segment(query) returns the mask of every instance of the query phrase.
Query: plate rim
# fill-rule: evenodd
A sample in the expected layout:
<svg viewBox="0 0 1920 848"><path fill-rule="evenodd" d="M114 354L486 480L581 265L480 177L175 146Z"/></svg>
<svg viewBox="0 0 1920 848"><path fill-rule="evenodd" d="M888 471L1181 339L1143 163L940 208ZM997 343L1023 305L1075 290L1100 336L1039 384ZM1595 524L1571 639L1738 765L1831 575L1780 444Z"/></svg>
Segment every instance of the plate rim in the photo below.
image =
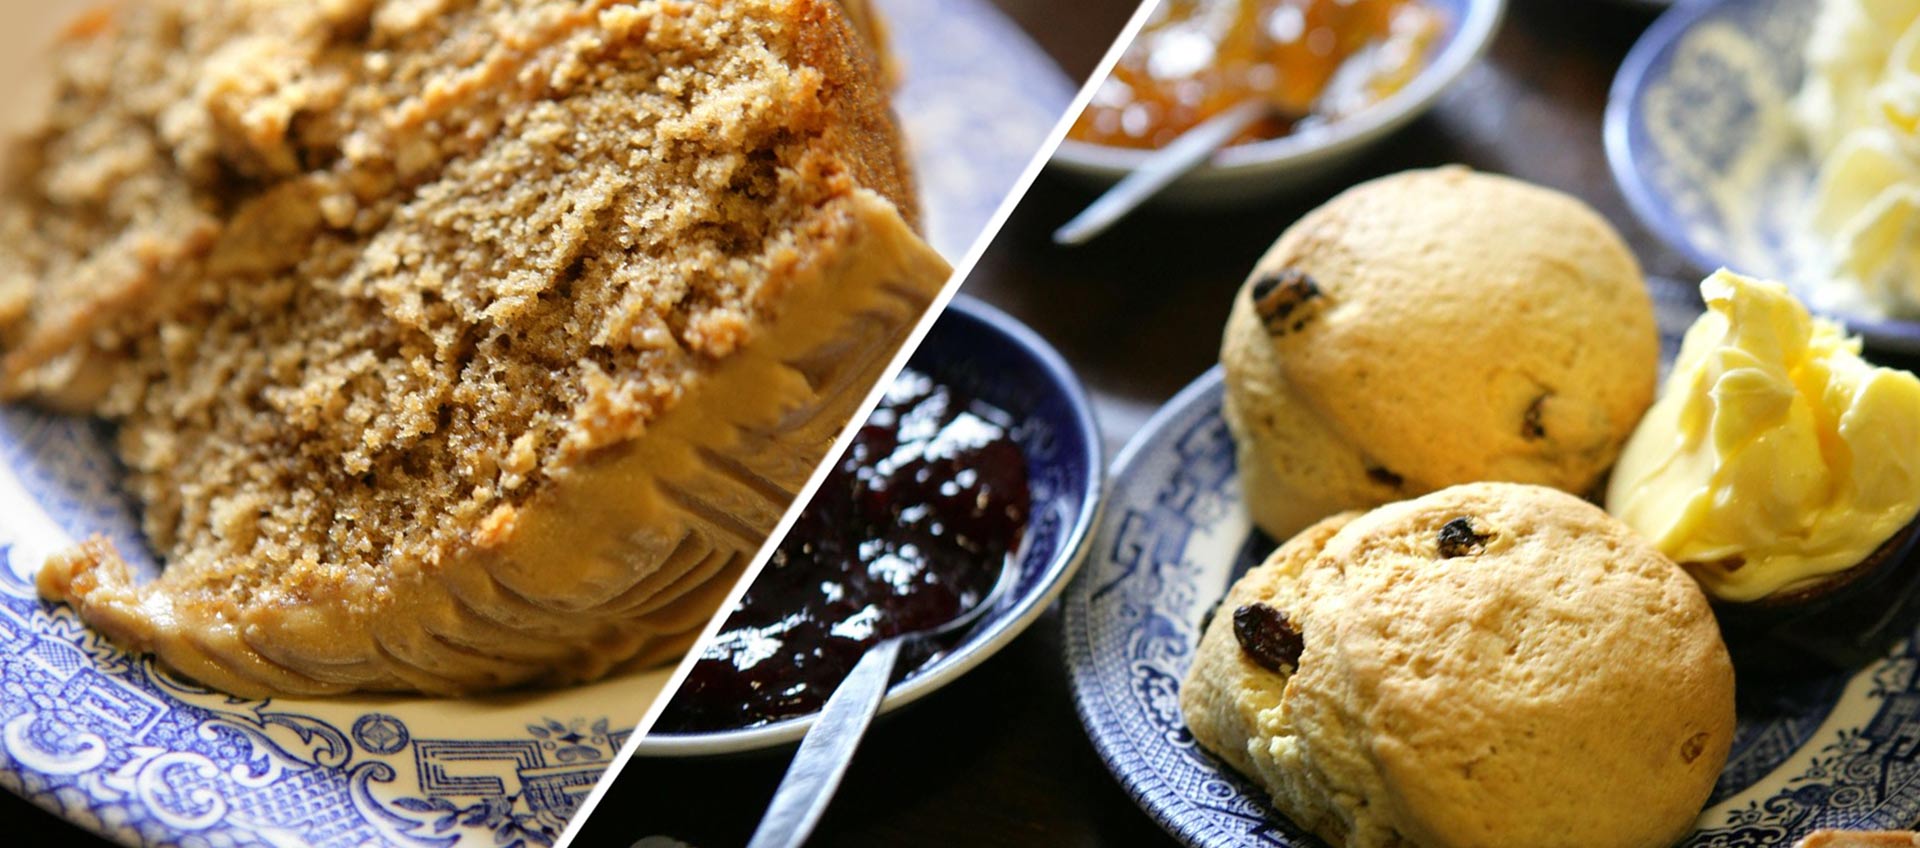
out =
<svg viewBox="0 0 1920 848"><path fill-rule="evenodd" d="M1094 716L1088 705L1108 690L1098 684L1091 663L1093 648L1080 608L1092 590L1084 569L1069 588L1062 615L1063 641L1062 659L1068 673L1076 716L1105 768L1137 806L1169 834L1190 848L1215 848L1202 838L1210 834L1176 819L1172 812L1151 801L1146 778L1150 771L1135 764L1123 770L1120 761L1139 759L1133 752L1121 750L1118 740L1100 730L1116 719ZM1193 413L1193 406L1215 393L1224 393L1224 366L1215 364L1191 381L1158 409L1127 442L1110 465L1105 500L1110 504L1117 488L1177 421ZM1106 518L1105 513L1087 545L1090 554L1094 543L1105 538ZM1222 771L1229 779L1242 780L1236 773Z"/></svg>

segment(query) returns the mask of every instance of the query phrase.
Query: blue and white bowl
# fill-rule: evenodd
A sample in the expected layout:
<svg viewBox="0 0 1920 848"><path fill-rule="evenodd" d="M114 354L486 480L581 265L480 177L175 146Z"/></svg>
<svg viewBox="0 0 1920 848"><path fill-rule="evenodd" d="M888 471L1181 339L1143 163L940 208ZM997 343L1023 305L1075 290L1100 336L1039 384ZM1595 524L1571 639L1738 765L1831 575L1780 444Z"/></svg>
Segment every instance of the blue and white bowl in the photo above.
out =
<svg viewBox="0 0 1920 848"><path fill-rule="evenodd" d="M1447 17L1448 29L1432 48L1428 63L1408 85L1391 96L1351 116L1275 139L1225 148L1164 191L1160 196L1173 203L1227 202L1270 195L1307 182L1348 161L1425 112L1485 53L1504 18L1506 0L1423 0ZM1154 151L1107 146L1069 139L1062 143L1049 164L1056 169L1093 182L1114 183L1140 166Z"/></svg>
<svg viewBox="0 0 1920 848"><path fill-rule="evenodd" d="M1641 222L1704 274L1722 266L1788 283L1812 307L1840 321L1875 349L1920 354L1920 322L1878 316L1829 302L1812 288L1806 228L1818 167L1792 125L1789 106L1805 75L1803 52L1819 4L1810 0L1726 0L1678 4L1650 27L1628 55L1613 84L1605 120L1606 148L1615 178Z"/></svg>
<svg viewBox="0 0 1920 848"><path fill-rule="evenodd" d="M1064 598L1066 657L1076 706L1094 746L1128 793L1169 832L1191 847L1321 845L1272 809L1261 789L1196 745L1180 713L1179 692L1201 633L1202 619L1237 577L1265 558L1275 544L1256 531L1242 500L1234 447L1220 409L1225 387L1217 367L1169 402L1116 459L1110 493L1083 568ZM1785 846L1814 828L1905 828L1920 820L1920 771L1913 766L1920 730L1920 650L1909 637L1885 658L1855 673L1813 678L1764 694L1742 691L1742 703L1765 701L1765 712L1743 705L1728 763L1686 846Z"/></svg>
<svg viewBox="0 0 1920 848"><path fill-rule="evenodd" d="M1060 593L1085 554L1084 541L1095 519L1102 482L1102 452L1098 432L1084 389L1062 358L1040 337L1011 317L970 297L956 296L910 360L912 367L1008 413L1018 422L1011 433L1027 461L1032 509L1019 554L1019 575L1009 595L954 647L891 688L880 709L884 713L924 697L989 658L1032 624ZM683 756L721 754L771 747L799 740L813 723L810 715L759 726L711 733L648 733L635 752L641 756Z"/></svg>
<svg viewBox="0 0 1920 848"><path fill-rule="evenodd" d="M31 579L47 555L93 533L104 533L150 575L159 569L139 534L132 506L122 497L106 431L88 422L0 406L0 786L102 836L127 845L257 846L550 846L669 678L666 669L574 688L459 700L366 696L316 700L236 699L183 682L94 635L65 607L40 602ZM946 256L959 256L971 244L1038 149L1074 91L1045 55L986 0L879 0L906 75L894 99L922 176L928 237ZM41 69L48 41L65 20L96 5L90 0L0 4L0 85L13 87ZM0 114L19 104L0 100Z"/></svg>

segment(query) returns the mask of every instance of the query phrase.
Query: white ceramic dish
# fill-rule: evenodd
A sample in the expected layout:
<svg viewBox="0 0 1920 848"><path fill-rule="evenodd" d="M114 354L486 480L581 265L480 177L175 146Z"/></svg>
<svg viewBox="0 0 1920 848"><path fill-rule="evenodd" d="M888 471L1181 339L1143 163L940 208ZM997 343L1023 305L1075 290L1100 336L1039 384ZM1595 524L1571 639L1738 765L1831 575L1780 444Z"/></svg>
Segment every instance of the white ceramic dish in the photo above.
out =
<svg viewBox="0 0 1920 848"><path fill-rule="evenodd" d="M1226 148L1163 191L1155 200L1176 205L1230 202L1279 193L1338 166L1430 109L1445 90L1458 80L1488 48L1504 17L1506 0L1428 0L1448 18L1448 30L1417 77L1402 90L1353 116L1272 140ZM1049 165L1058 171L1099 185L1115 182L1137 167L1152 151L1120 148L1069 140L1061 145Z"/></svg>

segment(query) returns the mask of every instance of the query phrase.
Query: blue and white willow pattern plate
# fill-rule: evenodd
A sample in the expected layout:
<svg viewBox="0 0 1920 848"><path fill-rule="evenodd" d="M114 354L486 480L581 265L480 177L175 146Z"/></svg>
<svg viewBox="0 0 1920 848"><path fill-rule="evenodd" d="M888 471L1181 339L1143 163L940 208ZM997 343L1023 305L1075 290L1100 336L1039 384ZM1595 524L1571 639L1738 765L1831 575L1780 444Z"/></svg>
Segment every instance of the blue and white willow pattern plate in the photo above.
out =
<svg viewBox="0 0 1920 848"><path fill-rule="evenodd" d="M1086 552L1085 540L1094 523L1103 479L1101 444L1092 411L1079 380L1058 353L1029 328L999 310L964 295L955 297L912 357L911 367L1011 415L1016 422L1010 431L1028 465L1031 515L1018 552L1019 576L1006 597L954 646L890 688L880 710L885 713L925 696L991 657L1040 617L1068 583ZM812 715L749 728L707 733L649 733L635 749L640 756L681 756L719 754L771 747L799 740L812 725Z"/></svg>
<svg viewBox="0 0 1920 848"><path fill-rule="evenodd" d="M1181 392L1129 443L1115 463L1107 502L1082 571L1066 594L1064 623L1067 661L1078 713L1100 755L1129 794L1168 831L1192 847L1321 845L1271 809L1264 792L1198 747L1187 730L1179 708L1179 688L1191 661L1204 614L1223 596L1231 580L1264 558L1274 545L1255 530L1241 500L1233 443L1221 413L1224 382L1217 367ZM1682 844L1694 848L1782 846L1817 827L1908 827L1920 818L1920 651L1909 638L1882 660L1853 674L1812 679L1778 696L1775 715L1742 713L1728 762L1694 834ZM1689 286L1652 279L1665 357L1671 359L1679 336L1700 308Z"/></svg>
<svg viewBox="0 0 1920 848"><path fill-rule="evenodd" d="M1606 148L1615 178L1644 226L1704 272L1723 266L1789 283L1807 303L1839 320L1874 349L1920 354L1920 322L1877 316L1843 304L1828 304L1812 287L1805 221L1818 168L1790 120L1789 105L1805 74L1803 51L1819 3L1808 0L1726 0L1680 3L1651 26L1627 56L1612 86L1605 122Z"/></svg>
<svg viewBox="0 0 1920 848"><path fill-rule="evenodd" d="M666 681L662 670L583 687L459 701L393 697L243 700L201 690L100 639L66 610L37 600L31 577L47 555L90 533L105 532L150 574L158 568L138 535L136 516L119 491L106 430L88 422L8 407L0 410L0 675L0 786L108 838L130 845L265 846L550 846ZM959 256L983 228L1071 98L1072 87L1040 51L984 0L881 0L905 76L895 103L913 145L931 242L949 256ZM32 26L0 33L0 46L37 51Z"/></svg>

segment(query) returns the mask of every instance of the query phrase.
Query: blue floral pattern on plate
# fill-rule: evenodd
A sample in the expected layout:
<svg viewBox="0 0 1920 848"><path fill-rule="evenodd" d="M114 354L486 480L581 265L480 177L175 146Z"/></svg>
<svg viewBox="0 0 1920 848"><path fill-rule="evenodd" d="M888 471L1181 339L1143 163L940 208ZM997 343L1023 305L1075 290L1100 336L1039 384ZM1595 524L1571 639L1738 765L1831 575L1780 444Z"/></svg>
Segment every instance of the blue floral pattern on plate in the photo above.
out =
<svg viewBox="0 0 1920 848"><path fill-rule="evenodd" d="M1067 662L1078 713L1098 752L1129 794L1169 832L1191 846L1320 846L1272 809L1260 789L1198 747L1188 732L1178 706L1178 687L1190 664L1203 619L1237 576L1264 558L1274 545L1255 530L1241 500L1233 443L1221 412L1223 378L1216 367L1170 401L1116 459L1107 501L1082 570L1065 595L1064 621ZM1785 705L1766 717L1743 713L1728 762L1687 846L1781 846L1818 827L1907 827L1920 820L1920 649L1908 638L1881 661L1854 674L1806 680L1779 699ZM1667 358L1700 307L1686 285L1650 279Z"/></svg>
<svg viewBox="0 0 1920 848"><path fill-rule="evenodd" d="M1607 154L1617 181L1642 223L1702 272L1724 266L1796 285L1801 297L1842 321L1873 347L1920 354L1920 322L1876 316L1842 303L1829 304L1812 286L1805 222L1817 169L1791 122L1789 105L1805 74L1803 51L1818 4L1804 0L1728 0L1679 4L1648 29L1624 61L1611 90L1605 124Z"/></svg>
<svg viewBox="0 0 1920 848"><path fill-rule="evenodd" d="M392 697L363 697L308 701L238 699L204 690L110 644L81 624L70 610L38 600L30 579L47 555L90 533L104 533L149 577L160 568L139 535L134 508L122 496L106 430L85 422L12 407L0 410L0 645L0 785L101 835L126 844L221 846L549 846L618 751L667 676L658 671L561 691L455 701ZM894 104L909 135L922 186L929 239L949 257L964 253L1019 176L1072 95L1072 87L1024 35L985 1L881 0L905 74Z"/></svg>
<svg viewBox="0 0 1920 848"><path fill-rule="evenodd" d="M148 658L127 654L84 626L68 609L39 601L29 579L46 554L82 532L104 531L130 551L142 551L131 509L118 494L103 427L9 408L0 412L0 457L10 471L0 482L0 642L9 648L0 654L0 784L103 835L131 844L278 845L353 846L387 843L445 847L479 834L487 845L549 845L627 736L603 715L615 695L642 693L650 683L641 677L530 699L519 705L476 703L456 711L424 699L345 699L303 702L240 699L214 693L170 675ZM142 557L136 567L154 568L151 557Z"/></svg>

